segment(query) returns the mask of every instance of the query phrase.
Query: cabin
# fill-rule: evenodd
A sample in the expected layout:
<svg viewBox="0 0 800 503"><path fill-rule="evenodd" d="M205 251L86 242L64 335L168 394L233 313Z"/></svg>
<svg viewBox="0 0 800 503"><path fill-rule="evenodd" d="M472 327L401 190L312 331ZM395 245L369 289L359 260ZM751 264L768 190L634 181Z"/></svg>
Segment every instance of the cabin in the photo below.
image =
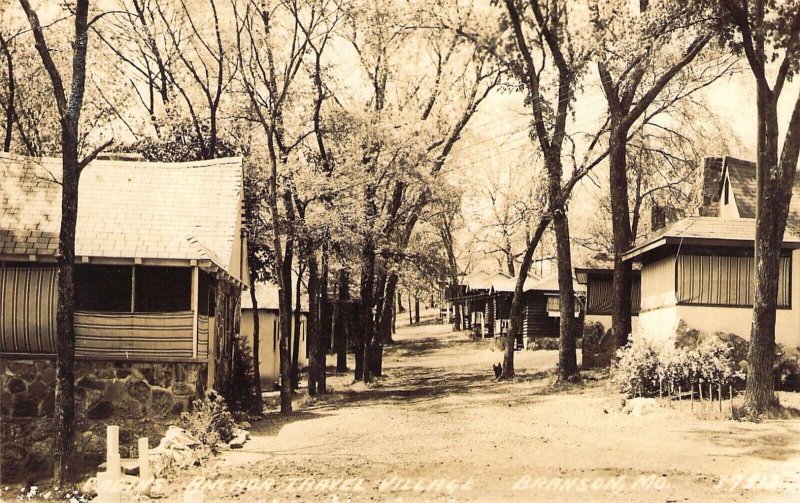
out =
<svg viewBox="0 0 800 503"><path fill-rule="evenodd" d="M651 340L667 343L672 342L680 325L707 333L725 332L749 339L754 293L754 271L753 257L755 222L753 218L727 218L692 216L676 222L633 247L622 258L641 264L641 298L638 333ZM776 341L794 347L800 345L800 307L798 303L800 282L792 279L800 277L800 237L787 226L782 247L779 275Z"/></svg>
<svg viewBox="0 0 800 503"><path fill-rule="evenodd" d="M517 341L517 347L526 347L538 338L558 338L560 334L560 306L558 278L556 274L542 278L530 278L525 281L523 299L523 319L522 332ZM584 306L586 291L582 285L573 280L573 288L575 296L575 338L583 336L583 330L585 310Z"/></svg>
<svg viewBox="0 0 800 503"><path fill-rule="evenodd" d="M576 281L586 289L584 324L588 327L598 324L602 325L604 331L610 329L612 324L612 302L613 268L609 267L593 267L575 268ZM641 270L635 269L633 273L631 296L632 330L637 331L641 297Z"/></svg>
<svg viewBox="0 0 800 503"><path fill-rule="evenodd" d="M273 389L280 384L280 328L278 294L278 287L275 283L267 282L260 282L253 285L253 292L247 291L242 294L241 303L241 332L247 339L250 348L253 349L254 333L254 318L255 314L251 294L255 292L258 320L259 318L259 369L261 384L263 390ZM301 297L299 352L298 367L303 368L308 364L307 332L308 302ZM290 355L293 350L295 330L295 318L299 314L293 311L291 326L292 336L290 340Z"/></svg>
<svg viewBox="0 0 800 503"><path fill-rule="evenodd" d="M508 275L499 272L494 274L484 273L476 274L467 280L466 296L470 314L470 325L473 331L481 335L481 337L494 337L497 329L495 318L497 310L497 302L496 295L492 295L492 285L498 281L506 281L510 279Z"/></svg>
<svg viewBox="0 0 800 503"><path fill-rule="evenodd" d="M225 393L230 377L234 338L239 331L241 292L247 285L246 241L243 236L243 171L240 157L178 164L135 160L97 159L83 169L80 180L75 252L75 372L78 419L123 421L148 418L163 426L163 418L175 418L209 387ZM61 216L61 159L24 157L0 152L0 376L3 421L32 421L52 417L56 342L57 274L56 260Z"/></svg>

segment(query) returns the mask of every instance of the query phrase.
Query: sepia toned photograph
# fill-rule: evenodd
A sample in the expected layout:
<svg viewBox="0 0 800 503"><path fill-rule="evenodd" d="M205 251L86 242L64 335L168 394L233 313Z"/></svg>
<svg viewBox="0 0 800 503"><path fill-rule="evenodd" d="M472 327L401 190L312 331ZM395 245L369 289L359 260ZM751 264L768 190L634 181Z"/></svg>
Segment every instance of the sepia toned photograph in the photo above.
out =
<svg viewBox="0 0 800 503"><path fill-rule="evenodd" d="M0 502L136 503L589 502L800 502L800 106L800 0L0 0Z"/></svg>

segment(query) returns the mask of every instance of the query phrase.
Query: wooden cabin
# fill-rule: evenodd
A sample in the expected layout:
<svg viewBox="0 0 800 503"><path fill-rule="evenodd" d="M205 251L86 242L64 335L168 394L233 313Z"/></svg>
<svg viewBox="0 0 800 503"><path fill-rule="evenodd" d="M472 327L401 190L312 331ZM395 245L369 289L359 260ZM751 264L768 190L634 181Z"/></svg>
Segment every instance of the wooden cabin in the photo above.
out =
<svg viewBox="0 0 800 503"><path fill-rule="evenodd" d="M240 293L246 281L246 240L242 238L243 179L241 158L175 164L103 160L94 161L81 173L76 238L75 311L76 358L121 360L196 361L208 363L208 383L216 383L215 371L230 366L224 360L232 335L238 331ZM52 355L55 350L56 259L60 221L60 159L36 159L0 154L2 180L0 216L0 351L4 359L27 358L38 355Z"/></svg>
<svg viewBox="0 0 800 503"><path fill-rule="evenodd" d="M495 318L497 307L496 299L492 292L492 286L494 282L508 280L509 276L503 273L498 272L493 274L485 273L477 273L466 281L466 297L469 308L470 316L470 325L472 330L484 337L493 337L496 332Z"/></svg>
<svg viewBox="0 0 800 503"><path fill-rule="evenodd" d="M256 302L259 321L259 367L262 389L267 390L277 386L280 381L280 355L279 351L280 337L280 328L278 294L278 286L273 283L257 283L253 286L256 296ZM241 334L247 338L250 348L253 349L254 321L254 312L250 290L242 293L241 304L242 311L241 324ZM308 359L307 340L307 326L308 308L307 299L301 299L299 353L299 368L307 366ZM290 341L290 354L293 349L296 312L292 312L292 337Z"/></svg>
<svg viewBox="0 0 800 503"><path fill-rule="evenodd" d="M598 323L606 330L611 329L613 272L612 267L595 267L591 268L575 268L576 281L586 289L584 322L586 326L594 325ZM637 269L633 271L631 298L632 326L633 331L637 331L641 299L641 271Z"/></svg>
<svg viewBox="0 0 800 503"><path fill-rule="evenodd" d="M523 310L523 317L524 321L520 337L517 341L517 347L526 347L536 338L558 338L560 334L560 310L559 287L557 274L540 279L530 278L524 283ZM585 313L584 302L586 292L584 287L573 280L573 288L576 296L575 307L575 337L581 337L583 333L584 317Z"/></svg>
<svg viewBox="0 0 800 503"><path fill-rule="evenodd" d="M638 332L649 339L667 343L672 341L681 322L687 327L707 333L725 332L749 339L754 291L753 253L755 229L754 218L688 217L670 226L638 244L624 255L625 260L632 260L641 264L641 305ZM800 238L788 226L784 236L779 274L776 341L794 347L800 345L800 307L797 301L800 285L797 279L800 274Z"/></svg>

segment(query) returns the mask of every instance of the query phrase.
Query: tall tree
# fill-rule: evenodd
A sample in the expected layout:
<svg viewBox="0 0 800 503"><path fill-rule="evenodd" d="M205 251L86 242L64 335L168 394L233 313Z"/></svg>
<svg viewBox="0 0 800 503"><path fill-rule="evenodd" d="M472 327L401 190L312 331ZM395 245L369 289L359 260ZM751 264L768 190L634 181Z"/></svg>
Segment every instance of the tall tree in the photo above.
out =
<svg viewBox="0 0 800 503"><path fill-rule="evenodd" d="M70 71L70 92L66 92L62 75L55 63L37 12L31 6L29 0L19 0L29 22L37 50L51 82L53 95L59 118L61 138L62 171L61 218L58 248L58 280L55 406L54 410L55 434L53 453L54 457L54 479L62 485L73 472L71 468L75 422L74 385L74 356L75 348L74 315L75 304L74 273L75 243L78 202L78 186L81 172L111 141L105 143L82 158L79 149L81 119L87 72L87 55L89 44L89 27L94 20L89 19L89 0L76 0L75 5L70 7L74 13L74 36L72 46L72 63Z"/></svg>
<svg viewBox="0 0 800 503"><path fill-rule="evenodd" d="M789 209L800 147L800 95L789 99L794 102L780 149L779 102L787 81L797 72L800 65L800 5L796 2L774 2L766 0L722 0L708 4L719 17L718 31L722 38L736 54L743 54L751 71L756 89L757 129L755 263L755 292L745 398L745 407L750 414L759 415L778 402L774 390L773 371L776 313L780 252Z"/></svg>
<svg viewBox="0 0 800 503"><path fill-rule="evenodd" d="M556 244L560 310L560 328L558 373L559 379L568 380L578 376L575 333L575 304L567 204L572 188L603 156L574 166L572 175L565 185L562 180L564 172L563 154L564 144L568 136L567 121L581 74L585 71L590 53L589 49L578 42L576 38L582 27L571 23L570 15L577 4L561 1L552 2L504 0L517 56L511 65L527 92L527 101L531 108L533 136L539 144L547 176L546 190L547 207L527 248L517 278L503 372L504 379L514 376L513 357L516 334L520 328L523 285L529 269L537 239L551 222L554 228ZM597 133L589 142L589 153L595 147L598 137ZM548 89L555 89L554 96L547 98ZM538 47L541 52L536 54L531 50Z"/></svg>
<svg viewBox="0 0 800 503"><path fill-rule="evenodd" d="M696 58L711 38L711 34L702 29L702 24L693 24L691 30L681 28L695 17L695 11L690 3L679 1L663 1L648 7L648 2L642 2L634 9L629 1L614 0L610 2L592 2L593 32L600 45L594 52L600 81L608 107L609 129L609 177L614 255L614 272L612 292L612 331L617 345L624 345L631 331L631 299L632 277L631 262L622 260L622 255L634 244L629 201L628 142L632 129L672 79Z"/></svg>

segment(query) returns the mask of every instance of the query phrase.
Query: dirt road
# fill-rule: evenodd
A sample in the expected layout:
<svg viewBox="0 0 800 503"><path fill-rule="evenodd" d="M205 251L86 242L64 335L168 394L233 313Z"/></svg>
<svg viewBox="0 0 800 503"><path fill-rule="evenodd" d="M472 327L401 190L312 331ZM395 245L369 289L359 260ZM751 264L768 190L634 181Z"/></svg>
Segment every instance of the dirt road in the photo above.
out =
<svg viewBox="0 0 800 503"><path fill-rule="evenodd" d="M587 379L582 386L561 387L553 383L554 351L517 352L518 381L507 383L494 383L491 365L503 359L499 351L490 351L490 341L469 341L464 334L453 334L447 326L403 327L385 359L386 376L376 387L350 386L352 374L332 377L335 393L325 399L296 403L299 412L285 419L275 414L253 428L251 441L241 450L229 451L169 483L170 500L183 501L183 488L204 490L206 501L656 501L800 501L800 420L756 424L700 419L675 407L639 417L620 412L620 399L605 379ZM796 396L783 395L782 401L796 401Z"/></svg>

